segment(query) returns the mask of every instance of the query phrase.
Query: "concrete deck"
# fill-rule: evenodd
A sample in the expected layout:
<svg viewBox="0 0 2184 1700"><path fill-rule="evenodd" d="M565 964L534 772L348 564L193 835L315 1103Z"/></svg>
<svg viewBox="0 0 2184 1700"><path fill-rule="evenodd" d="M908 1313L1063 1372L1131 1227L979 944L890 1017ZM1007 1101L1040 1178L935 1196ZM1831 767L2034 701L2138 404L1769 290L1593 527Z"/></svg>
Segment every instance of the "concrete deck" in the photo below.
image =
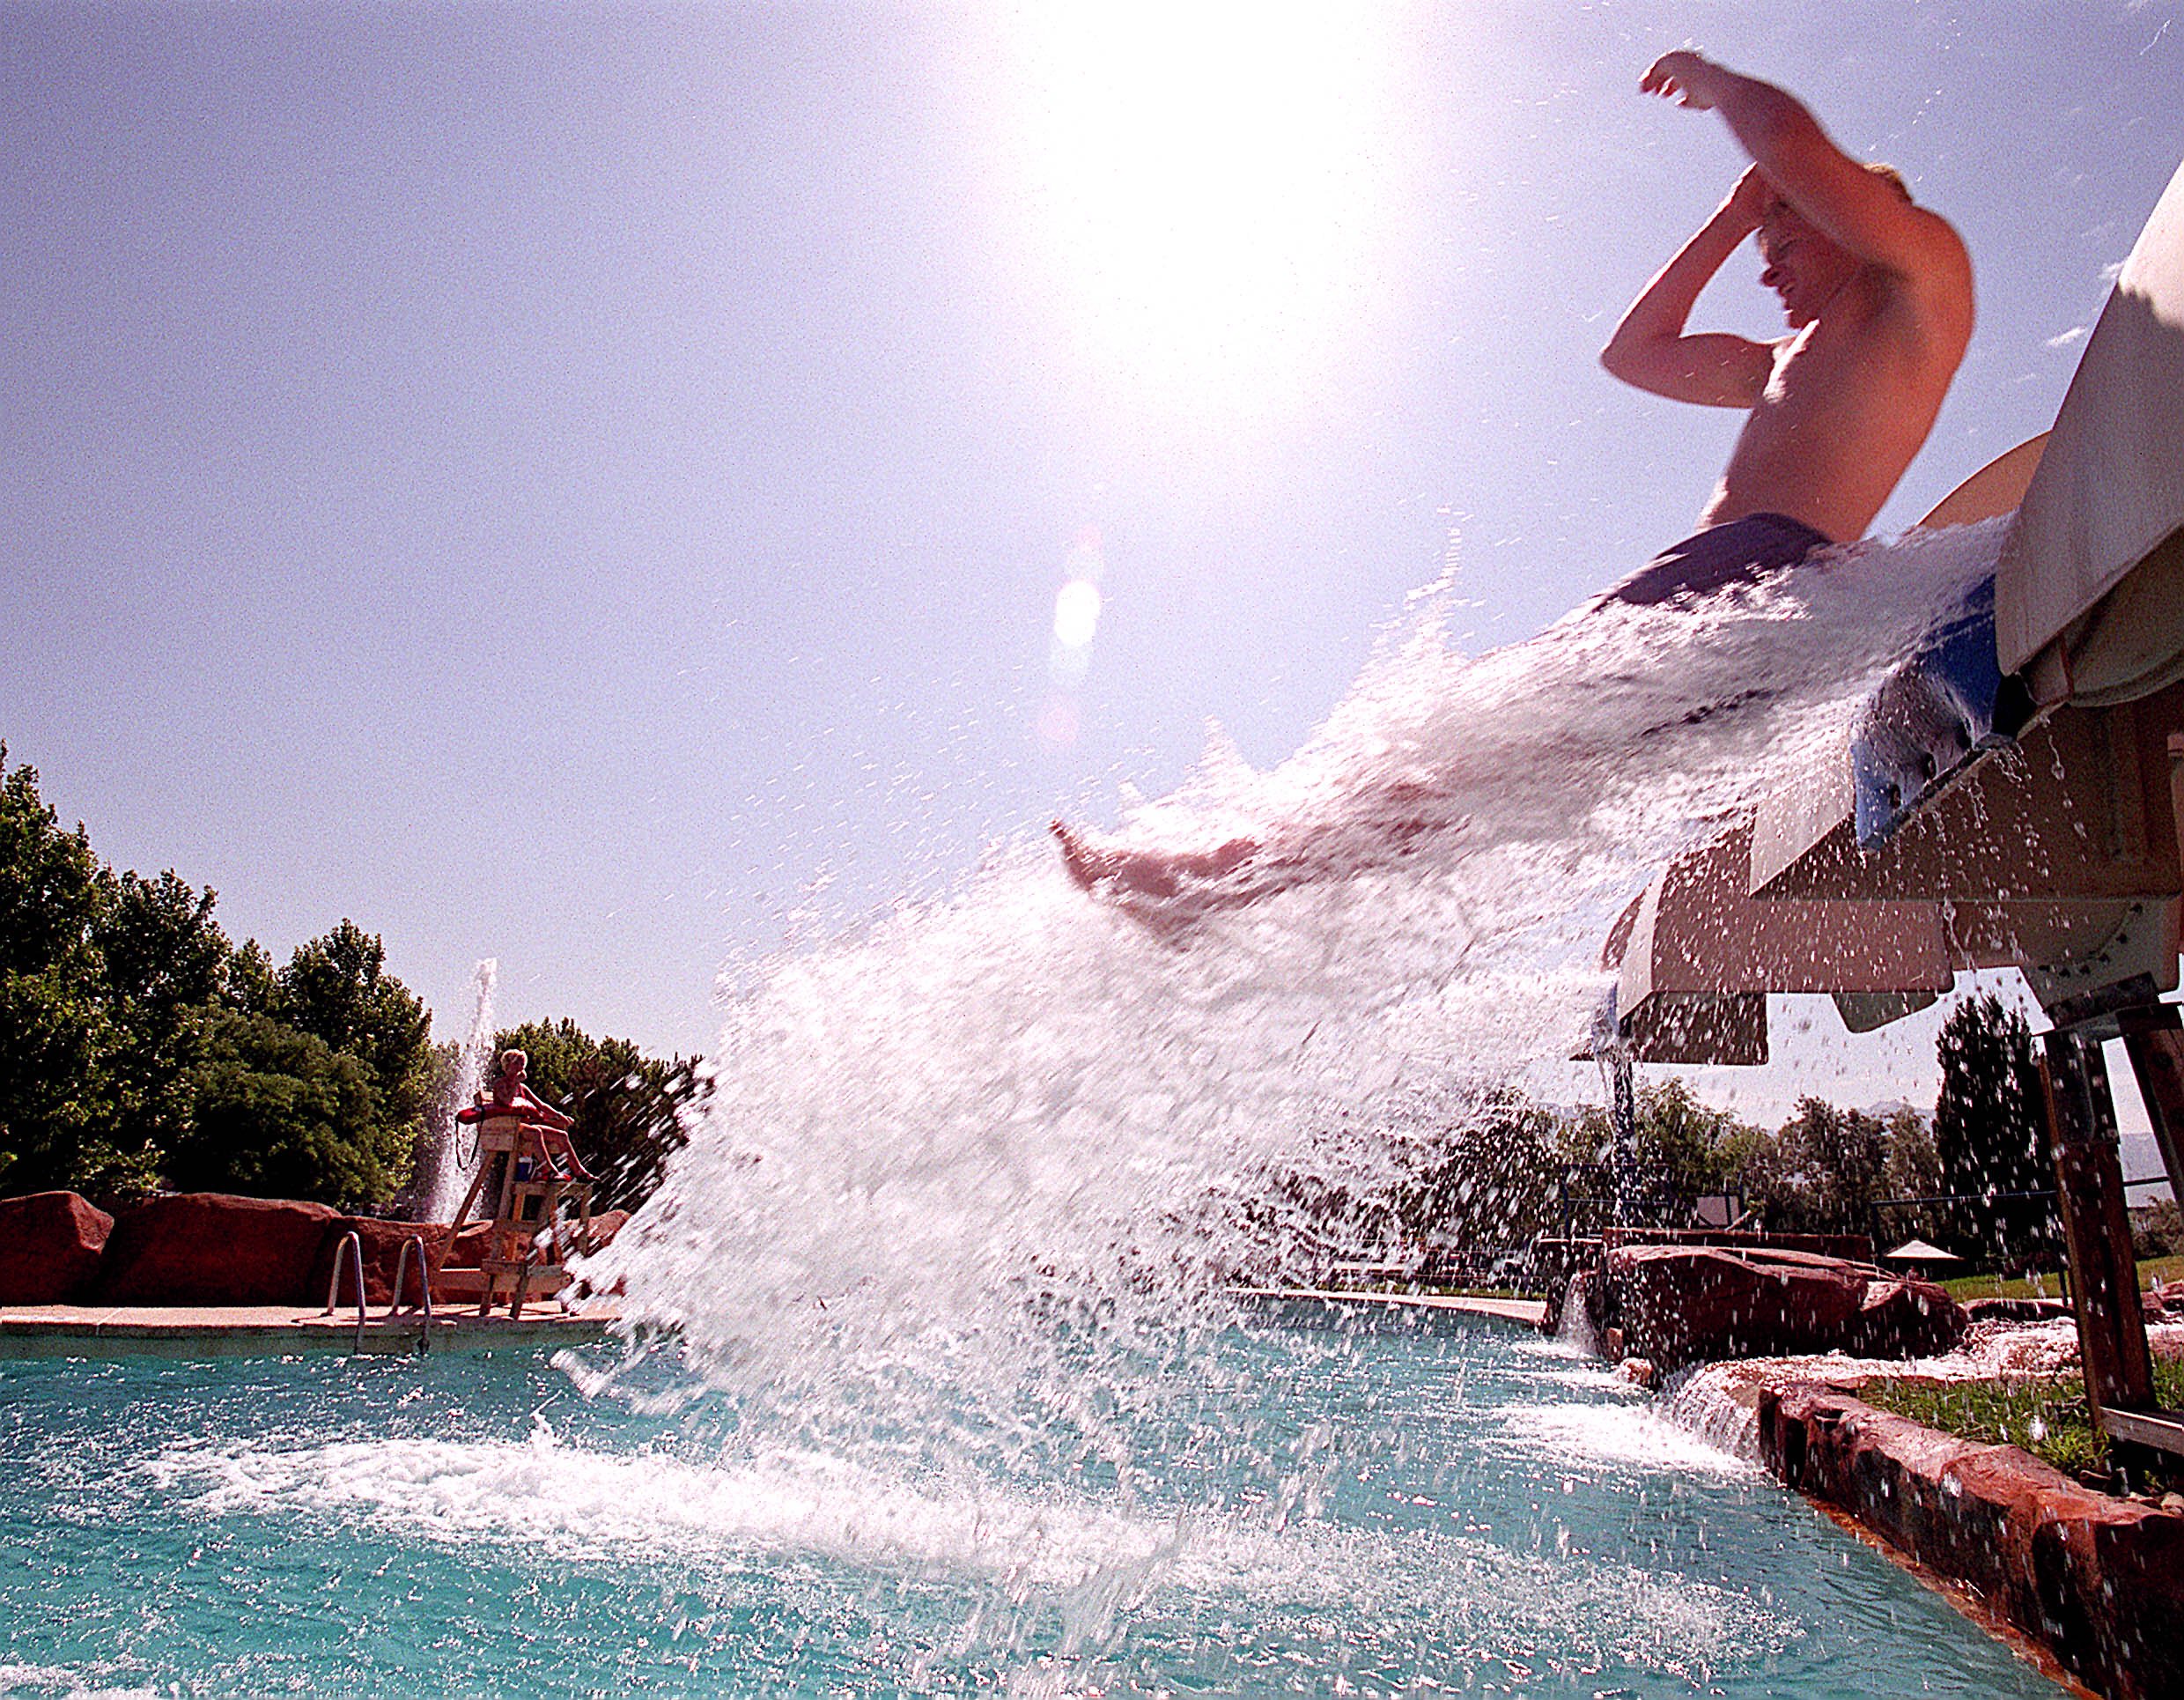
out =
<svg viewBox="0 0 2184 1700"><path fill-rule="evenodd" d="M1509 1299L1408 1292L1315 1289L1243 1288L1231 1290L1234 1297L1265 1303L1318 1304L1332 1308L1359 1311L1423 1312L1460 1314L1537 1330L1542 1326L1547 1308L1545 1300Z"/></svg>
<svg viewBox="0 0 2184 1700"><path fill-rule="evenodd" d="M356 1312L328 1316L314 1309L292 1306L164 1306L0 1305L0 1357L277 1356L307 1352L351 1353L358 1349ZM429 1327L431 1352L549 1349L603 1340L620 1314L611 1305L595 1304L567 1315L550 1301L513 1322L503 1312L481 1319L471 1306L439 1310ZM1356 1312L1431 1313L1479 1318L1502 1325L1537 1329L1546 1312L1544 1301L1347 1290L1254 1288L1234 1290L1234 1297L1259 1303L1303 1305ZM393 1316L375 1309L365 1324L361 1350L368 1356L417 1353L427 1327L414 1312Z"/></svg>
<svg viewBox="0 0 2184 1700"><path fill-rule="evenodd" d="M358 1349L356 1310L331 1316L296 1306L145 1306L10 1305L0 1307L0 1358L144 1355L191 1358L220 1356L277 1356L307 1352L351 1353ZM480 1319L472 1306L437 1312L429 1327L431 1352L526 1351L588 1343L604 1338L619 1312L601 1304L565 1315L550 1301L513 1321L503 1312ZM415 1354L428 1333L424 1319L408 1312L395 1317L375 1309L365 1324L361 1349L367 1355Z"/></svg>

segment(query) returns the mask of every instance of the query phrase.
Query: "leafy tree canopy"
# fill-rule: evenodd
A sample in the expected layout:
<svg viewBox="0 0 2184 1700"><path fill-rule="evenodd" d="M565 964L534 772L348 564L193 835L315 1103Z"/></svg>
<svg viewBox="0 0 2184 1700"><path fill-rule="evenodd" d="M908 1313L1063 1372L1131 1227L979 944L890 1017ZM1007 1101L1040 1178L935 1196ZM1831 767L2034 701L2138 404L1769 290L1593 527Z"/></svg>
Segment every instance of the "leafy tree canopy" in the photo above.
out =
<svg viewBox="0 0 2184 1700"><path fill-rule="evenodd" d="M151 881L111 872L100 862L82 826L65 832L39 794L35 769L7 766L0 744L0 1187L17 1193L70 1186L100 1192L142 1191L154 1178L162 1140L187 1122L187 1095L181 1083L190 1053L188 1009L216 988L227 943L210 918L214 895L197 892L171 873Z"/></svg>
<svg viewBox="0 0 2184 1700"><path fill-rule="evenodd" d="M413 1144L421 1135L436 1072L430 1038L431 1015L418 998L386 970L384 942L345 918L332 931L298 948L288 965L273 976L269 1012L281 1021L359 1061L371 1073L376 1120L390 1135L405 1135Z"/></svg>
<svg viewBox="0 0 2184 1700"><path fill-rule="evenodd" d="M1874 1116L1808 1096L1798 1100L1792 1116L1776 1135L1775 1172L1767 1199L1769 1225L1792 1231L1862 1233L1870 1231L1872 1203L1886 1195L1885 1180L1890 1151L1888 1126Z"/></svg>
<svg viewBox="0 0 2184 1700"><path fill-rule="evenodd" d="M349 921L301 948L279 972L255 941L235 950L212 917L217 897L169 871L150 878L101 864L82 825L64 832L29 766L9 768L0 745L0 1190L15 1193L67 1187L108 1198L143 1193L161 1179L341 1202L377 1203L392 1193L419 1131L432 1076L427 1012L385 968L382 943Z"/></svg>
<svg viewBox="0 0 2184 1700"><path fill-rule="evenodd" d="M2046 1190L2054 1186L2054 1172L2047 1148L2045 1114L2029 1025L2023 1015L1991 994L1960 1003L1944 1024L1937 1044L1942 1079L1935 1115L1935 1137L1942 1172L1951 1191L1970 1194Z"/></svg>
<svg viewBox="0 0 2184 1700"><path fill-rule="evenodd" d="M1992 993L1960 1002L1944 1024L1937 1044L1942 1077L1935 1118L1935 1145L1944 1192L1991 1201L1983 1208L1957 1213L1956 1237L1974 1243L1952 1248L2041 1261L2059 1251L2051 1204L2039 1199L1996 1199L1996 1194L2045 1193L2055 1186L2055 1172L2048 1144L2045 1107L2027 1021Z"/></svg>
<svg viewBox="0 0 2184 1700"><path fill-rule="evenodd" d="M376 1113L370 1068L357 1057L266 1016L218 1009L207 1018L203 1053L194 1072L195 1114L192 1127L168 1157L168 1179L178 1189L220 1191L306 1200L346 1207L368 1206L385 1199L407 1175L415 1140Z"/></svg>

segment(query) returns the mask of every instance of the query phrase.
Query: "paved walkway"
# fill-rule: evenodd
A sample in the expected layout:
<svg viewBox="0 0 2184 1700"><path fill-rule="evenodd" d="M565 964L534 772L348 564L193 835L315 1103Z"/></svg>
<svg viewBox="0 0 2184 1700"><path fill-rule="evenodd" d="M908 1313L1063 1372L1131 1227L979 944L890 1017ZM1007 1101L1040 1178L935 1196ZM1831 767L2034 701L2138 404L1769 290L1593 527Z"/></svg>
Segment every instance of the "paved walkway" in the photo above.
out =
<svg viewBox="0 0 2184 1700"><path fill-rule="evenodd" d="M356 1311L331 1316L298 1306L152 1306L0 1305L0 1356L66 1356L143 1354L173 1356L283 1354L303 1351L353 1351L358 1349ZM437 1312L429 1327L431 1351L470 1351L579 1344L602 1338L619 1313L609 1305L594 1305L567 1316L550 1300L513 1321L503 1312L480 1319L472 1306ZM365 1326L362 1349L369 1355L417 1352L428 1329L422 1318L408 1312L395 1317L375 1309Z"/></svg>
<svg viewBox="0 0 2184 1700"><path fill-rule="evenodd" d="M1246 1288L1233 1290L1236 1297L1271 1302L1312 1302L1345 1308L1450 1312L1537 1329L1542 1326L1547 1308L1545 1300L1487 1297L1393 1291L1306 1289Z"/></svg>

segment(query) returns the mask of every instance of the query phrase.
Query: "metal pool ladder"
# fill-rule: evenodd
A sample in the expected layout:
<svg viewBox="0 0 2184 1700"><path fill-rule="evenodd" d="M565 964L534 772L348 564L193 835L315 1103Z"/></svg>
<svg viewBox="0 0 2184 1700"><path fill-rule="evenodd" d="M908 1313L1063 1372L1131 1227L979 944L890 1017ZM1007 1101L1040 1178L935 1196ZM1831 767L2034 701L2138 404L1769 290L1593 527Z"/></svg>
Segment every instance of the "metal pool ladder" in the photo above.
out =
<svg viewBox="0 0 2184 1700"><path fill-rule="evenodd" d="M420 1355L429 1355L433 1312L428 1258L421 1235L412 1234L405 1238L400 1249L390 1298L389 1319L400 1310L411 1253L414 1247L417 1271L421 1319L417 1349Z"/></svg>
<svg viewBox="0 0 2184 1700"><path fill-rule="evenodd" d="M420 1299L420 1328L417 1349L420 1355L429 1354L433 1311L428 1259L421 1235L413 1234L406 1238L400 1248L387 1317L390 1321L399 1313L412 1251L416 1255ZM359 1232L352 1231L343 1235L336 1247L323 1315L334 1315L337 1305L344 1267L354 1273L357 1311L354 1352L361 1355L368 1316Z"/></svg>

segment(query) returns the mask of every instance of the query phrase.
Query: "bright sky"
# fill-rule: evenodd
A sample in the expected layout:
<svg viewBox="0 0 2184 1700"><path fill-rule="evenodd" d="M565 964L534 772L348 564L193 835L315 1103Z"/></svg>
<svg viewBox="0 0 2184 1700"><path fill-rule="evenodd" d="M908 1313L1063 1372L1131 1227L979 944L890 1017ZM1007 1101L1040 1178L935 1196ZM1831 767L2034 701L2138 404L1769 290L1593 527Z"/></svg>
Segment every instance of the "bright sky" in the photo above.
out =
<svg viewBox="0 0 2184 1700"><path fill-rule="evenodd" d="M1140 5L66 5L7 0L0 15L0 736L114 861L217 886L225 926L283 952L348 914L387 938L392 966L459 1031L475 960L498 957L503 1018L564 1015L660 1048L709 1048L714 976L814 928L957 880L994 841L1035 834L1053 812L1111 820L1119 783L1168 789L1218 720L1254 763L1277 761L1332 707L1408 592L1455 565L1481 647L1524 638L1691 528L1738 422L1619 388L1594 356L1627 299L1725 191L1742 163L1721 124L1637 95L1645 63L1686 40L1805 96L1846 147L1893 160L1966 235L1979 267L1981 329L1934 438L1882 521L1895 528L2053 416L2107 282L2183 153L2184 36L2174 0L1427 6ZM1743 254L1700 308L1707 322L1770 336L1780 322Z"/></svg>

